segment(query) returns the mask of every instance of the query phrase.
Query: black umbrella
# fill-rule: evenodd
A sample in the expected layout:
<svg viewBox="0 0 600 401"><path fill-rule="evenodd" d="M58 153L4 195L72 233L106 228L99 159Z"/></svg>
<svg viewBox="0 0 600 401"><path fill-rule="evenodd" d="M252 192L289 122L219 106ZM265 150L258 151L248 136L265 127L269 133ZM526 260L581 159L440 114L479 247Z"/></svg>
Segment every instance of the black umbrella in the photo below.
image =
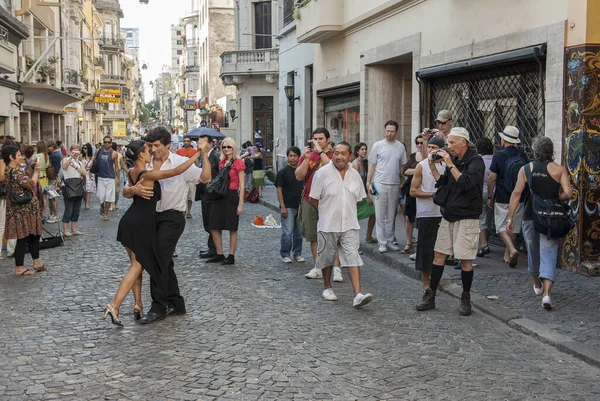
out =
<svg viewBox="0 0 600 401"><path fill-rule="evenodd" d="M190 137L193 140L197 140L202 136L209 136L213 138L223 139L225 136L224 134L212 128L201 127L199 128L195 128L189 131L188 131L186 135Z"/></svg>

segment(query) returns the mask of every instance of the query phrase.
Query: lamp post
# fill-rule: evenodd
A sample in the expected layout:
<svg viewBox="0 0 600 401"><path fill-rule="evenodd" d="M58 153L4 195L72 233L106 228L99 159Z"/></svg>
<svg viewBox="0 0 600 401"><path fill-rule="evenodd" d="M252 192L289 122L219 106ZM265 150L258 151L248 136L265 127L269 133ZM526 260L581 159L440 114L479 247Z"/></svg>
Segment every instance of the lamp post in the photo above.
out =
<svg viewBox="0 0 600 401"><path fill-rule="evenodd" d="M294 101L300 99L299 95L295 97L294 89L294 85L286 85L284 88L285 95L288 100L289 107L291 108L290 113L290 118L291 122L290 126L291 130L291 146L295 146L295 106Z"/></svg>
<svg viewBox="0 0 600 401"><path fill-rule="evenodd" d="M84 119L83 116L78 116L78 121L77 140L77 144L80 144L81 141L80 134L81 125Z"/></svg>
<svg viewBox="0 0 600 401"><path fill-rule="evenodd" d="M15 93L15 98L16 104L15 102L11 102L11 104L17 106L20 111L23 103L24 103L24 99L25 97L23 93L19 91Z"/></svg>

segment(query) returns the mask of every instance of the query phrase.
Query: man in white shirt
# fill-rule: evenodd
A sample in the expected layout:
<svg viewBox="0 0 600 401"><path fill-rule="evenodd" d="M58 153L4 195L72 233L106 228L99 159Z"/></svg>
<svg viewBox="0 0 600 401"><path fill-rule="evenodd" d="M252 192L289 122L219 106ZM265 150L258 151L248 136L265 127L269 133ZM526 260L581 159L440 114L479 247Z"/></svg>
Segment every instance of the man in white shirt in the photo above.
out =
<svg viewBox="0 0 600 401"><path fill-rule="evenodd" d="M348 267L348 274L351 280L355 296L353 302L353 307L360 307L372 301L372 294L362 294L360 286L360 267L363 262L358 252L360 228L357 217L357 204L367 196L359 173L349 165L352 154L351 146L346 142L342 141L335 145L332 161L317 171L309 194L310 202L319 212L319 217L317 225L317 234L318 249L315 267L322 270L325 288L323 295L325 300L333 301L338 300L331 286L331 277L336 251L339 253L340 267Z"/></svg>
<svg viewBox="0 0 600 401"><path fill-rule="evenodd" d="M147 324L160 320L169 315L178 315L186 313L184 298L180 294L172 257L179 239L185 228L185 218L188 183L208 183L211 179L211 173L210 168L203 169L193 165L182 174L171 178L159 181L161 188L161 199L157 206L156 226L161 255L160 266L164 269L156 274L151 274L151 277L161 277L160 281L151 278L151 294L153 301L150 311L140 320L140 324ZM166 170L174 169L188 159L170 152L171 135L165 127L157 127L148 132L146 139L153 157L152 163L146 167L149 170L155 169ZM152 189L141 186L142 178L134 187L124 187L123 194L127 199L136 195L149 199L152 195ZM199 140L198 146L204 149L202 153L203 166L209 166L208 153L210 146L205 138Z"/></svg>
<svg viewBox="0 0 600 401"><path fill-rule="evenodd" d="M398 123L391 120L384 123L386 138L374 144L369 155L369 166L367 180L367 187L371 194L375 195L376 225L377 239L379 245L378 249L380 253L386 252L388 248L398 252L399 247L393 243L396 213L400 186L400 174L402 165L406 164L407 158L405 146L396 139Z"/></svg>

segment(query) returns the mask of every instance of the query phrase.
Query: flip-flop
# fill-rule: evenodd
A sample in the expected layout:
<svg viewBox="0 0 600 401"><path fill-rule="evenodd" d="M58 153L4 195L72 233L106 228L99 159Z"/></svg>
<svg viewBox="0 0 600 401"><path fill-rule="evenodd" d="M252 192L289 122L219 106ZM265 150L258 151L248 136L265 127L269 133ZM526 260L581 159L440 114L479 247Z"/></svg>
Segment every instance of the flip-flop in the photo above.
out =
<svg viewBox="0 0 600 401"><path fill-rule="evenodd" d="M48 271L47 267L44 263L42 266L36 266L38 267L34 266L33 268L36 272L47 271Z"/></svg>
<svg viewBox="0 0 600 401"><path fill-rule="evenodd" d="M35 273L27 269L24 269L23 271L19 273L15 273L16 276L33 276L34 274Z"/></svg>
<svg viewBox="0 0 600 401"><path fill-rule="evenodd" d="M109 217L103 217L102 220L105 221L109 221Z"/></svg>

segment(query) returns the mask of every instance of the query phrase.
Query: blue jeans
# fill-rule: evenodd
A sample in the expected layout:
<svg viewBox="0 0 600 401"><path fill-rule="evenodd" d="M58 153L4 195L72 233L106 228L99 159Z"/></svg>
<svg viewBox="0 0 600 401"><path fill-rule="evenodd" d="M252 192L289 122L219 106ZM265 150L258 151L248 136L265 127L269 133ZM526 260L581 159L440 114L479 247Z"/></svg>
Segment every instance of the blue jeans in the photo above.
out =
<svg viewBox="0 0 600 401"><path fill-rule="evenodd" d="M303 240L301 228L301 224L298 218L298 209L287 208L288 214L287 218L281 218L282 231L280 253L282 257L297 257L301 256L302 248L302 240Z"/></svg>
<svg viewBox="0 0 600 401"><path fill-rule="evenodd" d="M65 209L62 220L63 223L78 222L82 202L83 198L77 199L70 199L64 198Z"/></svg>
<svg viewBox="0 0 600 401"><path fill-rule="evenodd" d="M528 267L529 273L533 276L539 276L540 279L547 279L555 282L555 275L557 264L559 241L550 239L546 236L535 231L532 220L522 220L522 232L528 252Z"/></svg>

